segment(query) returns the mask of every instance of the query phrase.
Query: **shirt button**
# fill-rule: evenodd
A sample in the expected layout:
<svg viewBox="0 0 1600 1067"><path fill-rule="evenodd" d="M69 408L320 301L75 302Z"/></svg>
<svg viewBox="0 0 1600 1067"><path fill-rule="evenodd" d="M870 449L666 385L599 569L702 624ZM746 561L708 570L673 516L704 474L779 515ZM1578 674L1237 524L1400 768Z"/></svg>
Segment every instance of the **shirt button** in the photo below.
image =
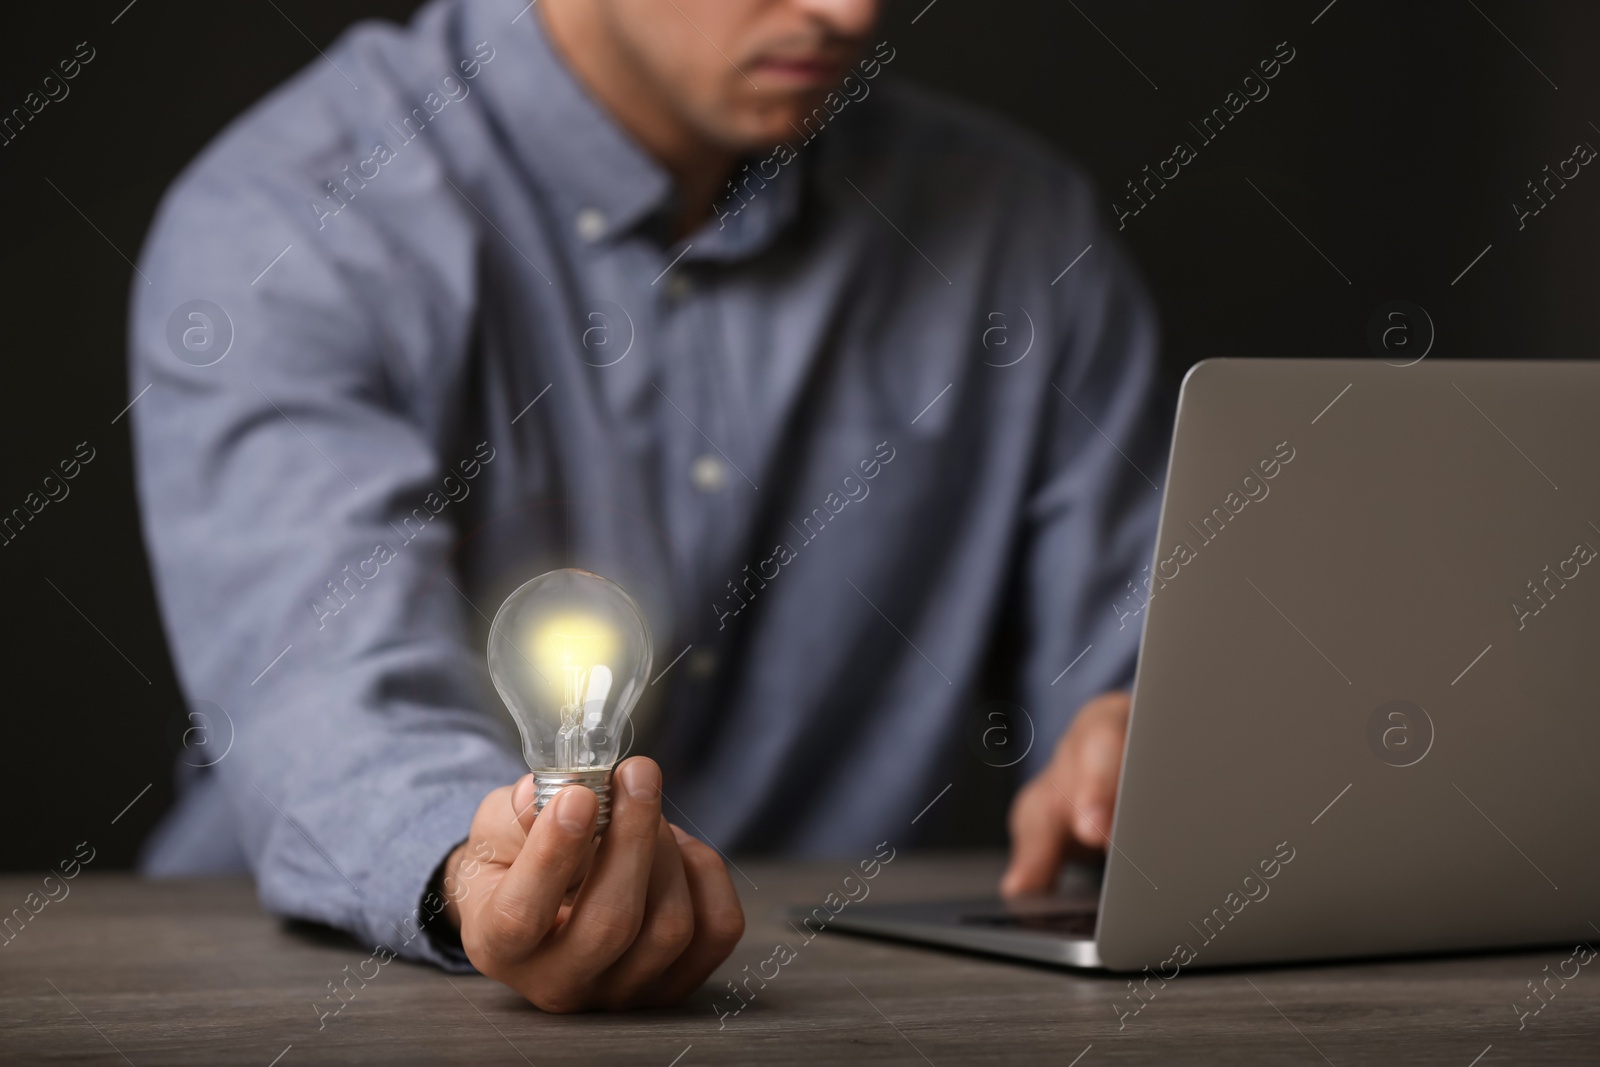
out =
<svg viewBox="0 0 1600 1067"><path fill-rule="evenodd" d="M715 673L718 659L716 651L710 648L703 648L691 652L687 665L689 675L694 679L701 680L708 678Z"/></svg>
<svg viewBox="0 0 1600 1067"><path fill-rule="evenodd" d="M595 208L584 208L578 212L575 221L576 230L581 238L586 241L592 243L599 240L604 234L607 223L605 215L599 210Z"/></svg>
<svg viewBox="0 0 1600 1067"><path fill-rule="evenodd" d="M696 488L705 493L713 493L719 491L727 484L728 476L726 464L719 457L709 454L698 456L692 463L690 473L692 482Z"/></svg>
<svg viewBox="0 0 1600 1067"><path fill-rule="evenodd" d="M686 299L693 293L693 283L687 275L681 272L673 274L668 283L668 290L673 299L681 301Z"/></svg>

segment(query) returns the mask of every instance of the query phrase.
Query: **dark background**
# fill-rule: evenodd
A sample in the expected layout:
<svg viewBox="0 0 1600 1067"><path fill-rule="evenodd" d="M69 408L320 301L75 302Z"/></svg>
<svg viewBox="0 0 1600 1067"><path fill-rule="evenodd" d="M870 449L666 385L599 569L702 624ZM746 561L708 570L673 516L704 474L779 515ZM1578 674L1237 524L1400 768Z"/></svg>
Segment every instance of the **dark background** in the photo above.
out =
<svg viewBox="0 0 1600 1067"><path fill-rule="evenodd" d="M1600 146L1595 46L1600 8L1572 0L1513 5L1510 0L1219 2L1119 0L900 0L880 33L898 48L891 72L988 106L1054 142L1088 169L1109 197L1187 138L1200 154L1124 231L1162 311L1169 376L1208 356L1372 356L1366 322L1378 306L1400 297L1425 308L1438 334L1430 358L1586 358L1595 338L1594 257L1600 176L1587 168L1520 232L1511 205L1527 182L1585 140ZM49 504L0 555L6 655L0 769L6 827L0 869L45 868L91 837L106 867L126 864L168 803L181 700L168 659L139 533L125 418L124 323L131 268L159 197L174 175L222 126L361 17L404 19L418 5L404 0L101 0L9 10L0 49L0 113L7 113L84 40L97 56L0 156L0 512L9 512L83 440L97 451L62 502ZM1185 125L1208 111L1283 40L1297 55L1213 144L1202 146ZM153 784L114 826L109 820Z"/></svg>

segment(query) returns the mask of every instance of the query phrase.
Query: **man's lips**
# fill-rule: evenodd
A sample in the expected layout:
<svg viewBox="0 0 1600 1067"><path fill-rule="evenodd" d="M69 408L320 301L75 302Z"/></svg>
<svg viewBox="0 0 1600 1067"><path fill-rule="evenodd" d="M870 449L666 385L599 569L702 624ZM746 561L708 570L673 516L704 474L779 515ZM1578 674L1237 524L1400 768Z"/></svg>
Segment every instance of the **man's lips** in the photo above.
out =
<svg viewBox="0 0 1600 1067"><path fill-rule="evenodd" d="M758 83L771 83L801 87L816 87L833 84L839 80L844 70L844 61L822 58L804 58L770 57L758 61L753 71L758 77Z"/></svg>

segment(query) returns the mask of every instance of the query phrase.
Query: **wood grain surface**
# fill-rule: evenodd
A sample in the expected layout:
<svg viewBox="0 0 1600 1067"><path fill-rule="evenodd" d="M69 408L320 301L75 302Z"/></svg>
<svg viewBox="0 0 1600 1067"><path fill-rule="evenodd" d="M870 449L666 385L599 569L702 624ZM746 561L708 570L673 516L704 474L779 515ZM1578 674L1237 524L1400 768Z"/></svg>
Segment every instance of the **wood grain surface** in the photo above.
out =
<svg viewBox="0 0 1600 1067"><path fill-rule="evenodd" d="M1571 953L1558 951L1188 973L1173 981L1121 1029L1111 1004L1128 994L1124 978L1069 973L831 933L805 943L778 913L787 904L819 905L850 870L839 864L740 863L734 874L750 921L745 939L711 984L678 1009L560 1017L541 1014L505 988L479 976L453 976L399 960L383 965L337 1016L318 1024L329 986L371 955L371 950L333 933L287 924L262 912L247 880L153 882L85 871L67 897L45 907L0 951L0 1062L217 1065L388 1064L631 1064L684 1067L706 1064L1056 1064L1067 1067L1175 1062L1245 1064L1434 1064L1458 1066L1600 1063L1600 969L1584 969L1520 1030L1512 1003ZM902 853L870 884L873 901L981 894L991 890L1001 864L998 856L915 857ZM742 1010L719 1023L717 1008L733 1006L724 982L761 969L781 940L794 954ZM8 910L39 888L39 877L0 878L0 906Z"/></svg>

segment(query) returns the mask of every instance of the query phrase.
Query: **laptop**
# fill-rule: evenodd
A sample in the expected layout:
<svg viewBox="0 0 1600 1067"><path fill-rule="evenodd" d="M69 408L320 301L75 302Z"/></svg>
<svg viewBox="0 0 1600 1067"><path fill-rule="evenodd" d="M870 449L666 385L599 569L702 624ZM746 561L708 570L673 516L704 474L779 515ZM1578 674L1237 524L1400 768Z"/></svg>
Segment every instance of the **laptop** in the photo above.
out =
<svg viewBox="0 0 1600 1067"><path fill-rule="evenodd" d="M1385 362L1214 359L1196 365L1182 383L1156 550L1138 585L1149 583L1127 746L1103 878L1042 899L851 905L826 928L1068 966L1173 975L1180 968L1456 951L1600 940L1600 589L1600 364L1577 362Z"/></svg>

